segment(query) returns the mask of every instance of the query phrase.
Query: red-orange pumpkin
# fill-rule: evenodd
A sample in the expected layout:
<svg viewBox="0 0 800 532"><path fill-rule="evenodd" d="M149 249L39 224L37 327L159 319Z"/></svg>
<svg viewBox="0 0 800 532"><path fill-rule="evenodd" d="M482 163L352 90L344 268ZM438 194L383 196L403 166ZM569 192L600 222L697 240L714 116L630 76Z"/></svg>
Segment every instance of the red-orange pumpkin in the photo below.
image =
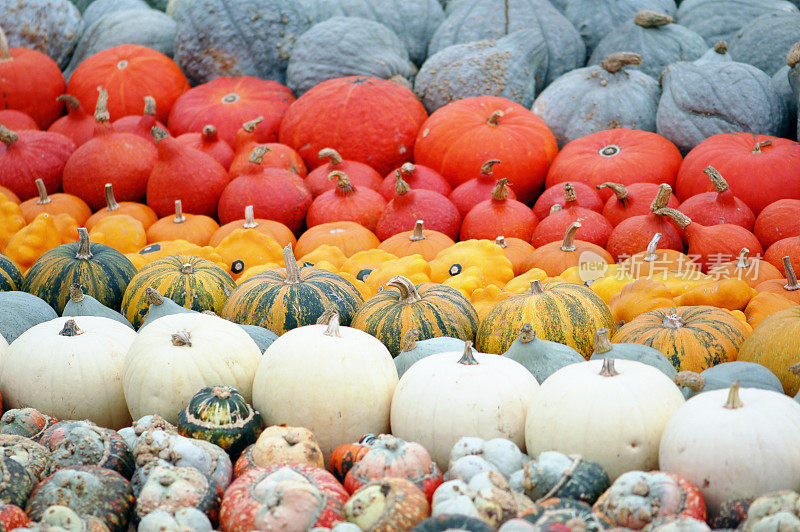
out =
<svg viewBox="0 0 800 532"><path fill-rule="evenodd" d="M426 166L412 163L404 163L401 167L396 169L385 177L377 190L389 201L394 197L394 189L396 181L396 172L399 171L411 188L420 188L432 190L448 197L452 191L452 187L443 176L434 170Z"/></svg>
<svg viewBox="0 0 800 532"><path fill-rule="evenodd" d="M575 222L580 222L581 226L576 235L579 240L592 243L604 248L613 229L611 225L599 212L580 206L577 200L577 195L571 183L565 183L563 187L565 191L565 208L555 204L551 209L551 213L541 221L534 229L531 242L535 248L551 242L560 241L571 224Z"/></svg>
<svg viewBox="0 0 800 532"><path fill-rule="evenodd" d="M0 109L0 124L13 131L25 129L39 130L40 129L35 120L24 112L11 109Z"/></svg>
<svg viewBox="0 0 800 532"><path fill-rule="evenodd" d="M538 221L532 210L524 204L510 197L506 178L501 178L497 183L488 200L484 200L473 207L466 215L461 226L460 235L460 240L479 239L489 239L493 240L500 236L517 238L527 242L531 240Z"/></svg>
<svg viewBox="0 0 800 532"><path fill-rule="evenodd" d="M205 125L201 133L192 132L186 133L176 137L177 140L187 146L203 152L209 155L219 162L224 168L228 169L233 161L234 155L233 148L225 141L220 138L214 125Z"/></svg>
<svg viewBox="0 0 800 532"><path fill-rule="evenodd" d="M548 188L540 195L533 207L533 211L538 219L543 219L549 215L552 207L558 203L562 208L566 206L566 192L565 188L561 183ZM581 182L570 182L575 194L575 198L570 200L577 203L581 207L600 212L603 210L603 203L597 190Z"/></svg>
<svg viewBox="0 0 800 532"><path fill-rule="evenodd" d="M800 236L800 203L800 199L783 199L770 204L761 211L756 219L754 226L754 233L765 249L769 248L771 245L781 239L793 236Z"/></svg>
<svg viewBox="0 0 800 532"><path fill-rule="evenodd" d="M767 250L764 255L765 260L780 270L783 269L783 257L789 256L790 261L794 264L800 264L800 236L794 236L779 240L772 244Z"/></svg>
<svg viewBox="0 0 800 532"><path fill-rule="evenodd" d="M377 223L375 233L378 238L383 241L396 234L406 231L415 224L416 220L423 219L428 228L442 233L453 239L457 239L462 220L458 210L448 198L434 191L425 189L412 190L404 180L398 170L396 177L395 197L389 202Z"/></svg>
<svg viewBox="0 0 800 532"><path fill-rule="evenodd" d="M473 207L482 202L491 199L494 190L499 179L506 179L506 183L509 183L509 179L505 177L502 168L501 161L497 159L491 159L481 164L479 176L475 178L467 180L456 187L448 196L449 200L459 209L459 214L463 217L467 215ZM506 186L505 192L512 200L516 200L516 195L510 187ZM501 165L501 170L496 175L494 172L495 165Z"/></svg>
<svg viewBox="0 0 800 532"><path fill-rule="evenodd" d="M660 187L653 183L634 183L626 186L619 183L606 182L596 186L598 190L608 189L614 192L607 200L602 210L603 216L615 227L628 218L640 215L648 215L651 211L651 206L653 201L659 193ZM665 206L677 209L681 204L674 195L670 193L668 201Z"/></svg>
<svg viewBox="0 0 800 532"><path fill-rule="evenodd" d="M63 174L66 163L75 150L75 143L60 134L28 129L14 132L0 124L0 185L10 189L23 200L38 196L38 191L34 180L41 179L49 192L57 192L61 187Z"/></svg>
<svg viewBox="0 0 800 532"><path fill-rule="evenodd" d="M374 232L378 221L387 203L381 194L366 187L362 188L353 186L345 172L335 171L330 174L329 178L337 183L337 188L323 193L314 199L307 213L306 220L308 227L330 222L345 221L354 221Z"/></svg>
<svg viewBox="0 0 800 532"><path fill-rule="evenodd" d="M549 168L558 150L555 138L544 122L525 107L502 97L480 96L457 100L435 111L420 128L414 151L415 162L432 168L441 174L454 187L476 176L475 172L488 159L498 159L503 161L503 177L508 178L513 185L519 200L525 203L532 202L542 188Z"/></svg>
<svg viewBox="0 0 800 532"><path fill-rule="evenodd" d="M708 166L702 171L711 181L715 188L715 192L703 192L690 197L681 203L680 210L697 223L704 225L730 224L739 225L752 232L755 221L755 217L751 209L741 199L737 198L722 175L713 166Z"/></svg>
<svg viewBox="0 0 800 532"><path fill-rule="evenodd" d="M336 189L336 183L327 178L331 172L336 171L345 172L353 185L359 187L367 187L377 191L381 185L381 176L369 165L354 160L344 160L338 152L331 148L324 148L318 152L318 158L323 160L328 159L327 163L317 167L310 172L305 179L306 185L315 198L326 191ZM386 198L389 202L394 194L394 174L392 174L392 187L390 196Z"/></svg>
<svg viewBox="0 0 800 532"><path fill-rule="evenodd" d="M76 147L80 146L91 139L94 135L95 123L93 116L85 112L79 101L73 96L66 94L58 96L58 99L66 103L68 114L56 120L48 129L48 131L61 134L69 138L75 143Z"/></svg>
<svg viewBox="0 0 800 532"><path fill-rule="evenodd" d="M289 146L278 143L267 143L262 145L268 148L262 161L262 167L267 168L277 168L293 172L302 178L306 178L307 172L303 160L297 152ZM237 177L248 171L250 165L249 157L255 147L260 144L254 142L248 143L236 150L229 172L232 179Z"/></svg>
<svg viewBox="0 0 800 532"><path fill-rule="evenodd" d="M163 130L167 130L165 125L156 119L156 101L150 96L144 97L144 107L141 115L129 115L118 119L113 122L114 131L121 133L130 133L135 134L150 142L155 143L155 140L151 133L153 126Z"/></svg>

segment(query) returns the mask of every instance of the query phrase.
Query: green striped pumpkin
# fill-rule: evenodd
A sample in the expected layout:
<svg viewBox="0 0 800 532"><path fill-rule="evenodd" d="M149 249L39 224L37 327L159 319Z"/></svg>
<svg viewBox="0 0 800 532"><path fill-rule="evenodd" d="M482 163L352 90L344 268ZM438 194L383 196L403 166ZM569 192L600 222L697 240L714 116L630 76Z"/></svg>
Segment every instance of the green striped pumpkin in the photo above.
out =
<svg viewBox="0 0 800 532"><path fill-rule="evenodd" d="M23 278L19 269L13 261L8 257L0 253L0 291L15 291L20 290L23 283Z"/></svg>
<svg viewBox="0 0 800 532"><path fill-rule="evenodd" d="M543 286L539 280L531 282L531 289L520 294L502 301L486 314L480 324L477 335L477 347L480 352L501 354L507 351L516 338L518 330L526 323L530 323L537 336L541 339L560 343L572 347L587 359L594 351L594 332L600 328L605 328L613 333L616 329L610 310L603 300L588 288L580 284L561 282L548 283Z"/></svg>
<svg viewBox="0 0 800 532"><path fill-rule="evenodd" d="M444 336L474 341L478 323L477 313L470 303L460 292L447 286L436 283L425 283L415 286L411 280L402 276L396 276L386 284L391 288L377 293L361 307L352 321L351 326L362 330L376 337L384 343L395 358L401 351L405 332L415 328L419 332L418 339L423 340Z"/></svg>
<svg viewBox="0 0 800 532"><path fill-rule="evenodd" d="M90 243L88 233L85 228L79 228L79 242L60 245L41 256L25 274L22 290L37 296L51 305L60 316L70 295L71 284L80 284L84 293L93 297L102 304L115 310L119 310L126 287L136 273L136 268L126 256L113 248L99 243Z"/></svg>
<svg viewBox="0 0 800 532"><path fill-rule="evenodd" d="M247 280L237 287L229 298L220 316L237 323L264 327L280 335L287 331L302 326L315 324L322 314L329 309L334 309L339 313L340 321L343 325L349 325L356 311L363 301L361 294L350 282L338 275L325 270L312 267L299 267L289 244L284 250L284 260L287 267L266 271Z"/></svg>
<svg viewBox="0 0 800 532"><path fill-rule="evenodd" d="M159 293L185 308L201 312L208 309L218 314L222 309L228 297L235 288L235 282L227 271L212 261L197 256L183 255L172 255L157 260L143 267L133 278L129 284L122 301L122 314L138 329L146 318L151 301L146 292L148 288L153 288Z"/></svg>

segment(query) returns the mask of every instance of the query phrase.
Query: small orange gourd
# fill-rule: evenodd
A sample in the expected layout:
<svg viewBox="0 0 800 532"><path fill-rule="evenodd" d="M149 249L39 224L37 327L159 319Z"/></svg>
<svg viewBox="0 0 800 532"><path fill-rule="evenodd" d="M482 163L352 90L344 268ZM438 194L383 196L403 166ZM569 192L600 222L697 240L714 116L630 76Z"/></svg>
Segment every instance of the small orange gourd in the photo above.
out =
<svg viewBox="0 0 800 532"><path fill-rule="evenodd" d="M137 252L147 244L146 232L141 222L130 215L121 214L105 217L98 221L89 232L89 238L91 242L101 243L111 247L124 254Z"/></svg>
<svg viewBox="0 0 800 532"><path fill-rule="evenodd" d="M39 214L44 212L55 215L65 213L70 215L78 224L82 226L92 214L88 205L80 198L74 195L65 193L58 193L48 194L44 182L38 178L34 181L39 194L38 197L31 198L21 203L23 215L28 224Z"/></svg>
<svg viewBox="0 0 800 532"><path fill-rule="evenodd" d="M254 217L254 209L252 205L247 205L244 210L244 219L230 222L220 227L212 236L209 242L209 245L216 247L223 239L235 230L240 229L253 229L265 234L273 238L280 244L282 248L290 244L296 248L297 239L289 228L285 225L277 221L258 218Z"/></svg>
<svg viewBox="0 0 800 532"><path fill-rule="evenodd" d="M423 220L417 220L412 230L396 234L383 241L378 247L399 257L417 254L421 255L428 261L435 259L436 255L443 250L455 244L451 238L443 233L429 229L425 229Z"/></svg>
<svg viewBox="0 0 800 532"><path fill-rule="evenodd" d="M574 222L568 227L562 242L550 242L534 250L532 258L534 266L543 270L550 276L557 276L570 267L583 265L598 264L602 267L602 263L611 264L615 261L604 248L592 243L575 239L575 234L581 226L581 222Z"/></svg>
<svg viewBox="0 0 800 532"><path fill-rule="evenodd" d="M783 261L786 279L774 279L765 281L759 284L755 289L759 292L770 292L779 294L788 299L795 302L800 303L800 287L789 256L784 256Z"/></svg>
<svg viewBox="0 0 800 532"><path fill-rule="evenodd" d="M153 209L146 205L141 203L128 201L118 202L115 198L112 183L105 183L105 193L106 207L96 212L86 220L86 226L89 231L104 217L121 214L129 215L139 220L146 230L158 220L158 216Z"/></svg>
<svg viewBox="0 0 800 532"><path fill-rule="evenodd" d="M341 221L321 224L307 229L298 240L295 252L297 256L304 256L323 244L333 245L341 249L345 256L350 257L359 252L379 247L380 241L373 232L357 223L348 221Z"/></svg>
<svg viewBox="0 0 800 532"><path fill-rule="evenodd" d="M147 229L147 239L149 243L179 239L186 240L200 246L204 246L208 244L212 235L219 227L216 221L207 215L183 214L181 200L175 200L175 214L162 218Z"/></svg>

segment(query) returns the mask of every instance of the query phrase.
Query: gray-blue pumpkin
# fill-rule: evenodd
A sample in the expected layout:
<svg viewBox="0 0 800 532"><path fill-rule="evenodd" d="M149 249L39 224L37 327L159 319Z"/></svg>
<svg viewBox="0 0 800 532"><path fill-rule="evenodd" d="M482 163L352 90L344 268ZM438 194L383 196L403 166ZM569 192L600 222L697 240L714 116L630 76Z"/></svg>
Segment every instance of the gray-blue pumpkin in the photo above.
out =
<svg viewBox="0 0 800 532"><path fill-rule="evenodd" d="M784 100L788 114L788 121L790 125L796 124L797 118L797 100L790 76L792 69L787 65L785 65L775 73L772 77L774 85L776 89ZM787 131L791 138L795 138L792 131Z"/></svg>
<svg viewBox="0 0 800 532"><path fill-rule="evenodd" d="M94 0L70 0L76 7L81 13L85 11L90 4L94 2Z"/></svg>
<svg viewBox="0 0 800 532"><path fill-rule="evenodd" d="M27 292L15 291L0 292L0 333L9 344L30 328L40 323L54 319L58 317L54 309L45 301Z"/></svg>
<svg viewBox="0 0 800 532"><path fill-rule="evenodd" d="M140 330L157 319L164 316L181 313L196 313L197 311L183 307L160 293L155 289L151 288L147 288L145 292L148 304L148 312L140 328Z"/></svg>
<svg viewBox="0 0 800 532"><path fill-rule="evenodd" d="M255 341L262 353L278 338L278 335L271 331L263 327L252 325L239 324L240 327Z"/></svg>
<svg viewBox="0 0 800 532"><path fill-rule="evenodd" d="M730 41L735 37L740 28L759 16L772 12L798 12L797 8L790 2L785 0L684 0L679 5L676 17L679 23L701 35L709 46L721 40Z"/></svg>
<svg viewBox="0 0 800 532"><path fill-rule="evenodd" d="M487 39L497 39L516 31L532 29L541 34L548 49L547 84L564 73L584 65L586 56L586 50L580 35L568 20L546 0L509 0L505 2L494 0L455 0L449 4L445 14L445 19L439 27L431 40L428 50L429 57L448 46Z"/></svg>
<svg viewBox="0 0 800 532"><path fill-rule="evenodd" d="M316 85L329 79L355 75L362 75L388 79L398 76L410 82L416 74L417 68L410 60L405 46L393 31L379 22L356 17L334 17L317 24L298 38L293 48L286 73L286 84L298 97Z"/></svg>
<svg viewBox="0 0 800 532"><path fill-rule="evenodd" d="M771 76L785 64L786 55L794 43L800 40L800 13L783 11L765 14L753 20L741 28L734 39L729 44L729 52L734 60L755 66Z"/></svg>
<svg viewBox="0 0 800 532"><path fill-rule="evenodd" d="M577 138L603 130L615 128L625 128L656 131L656 112L661 91L657 80L629 65L639 65L642 59L636 54L620 52L610 55L599 64L571 71L557 79L538 95L531 110L545 121L555 136L560 147Z"/></svg>
<svg viewBox="0 0 800 532"><path fill-rule="evenodd" d="M84 28L79 9L68 0L0 0L0 24L11 47L33 48L48 55L63 69L67 64L74 48Z"/></svg>
<svg viewBox="0 0 800 532"><path fill-rule="evenodd" d="M285 71L295 41L312 26L312 21L301 3L295 0L238 0L234 2L226 0L185 0L176 2L171 11L178 24L176 38L175 60L193 84L203 83L220 76L237 76L250 75L285 83Z"/></svg>
<svg viewBox="0 0 800 532"><path fill-rule="evenodd" d="M540 384L553 373L564 366L585 361L584 357L570 346L538 338L531 324L527 323L521 327L518 338L513 342L509 348L502 356L509 358L521 364L533 375Z"/></svg>
<svg viewBox="0 0 800 532"><path fill-rule="evenodd" d="M120 313L104 305L91 296L85 294L79 284L75 283L70 288L70 296L66 303L61 317L84 316L96 316L105 317L119 322L133 329L133 325Z"/></svg>
<svg viewBox="0 0 800 532"><path fill-rule="evenodd" d="M430 113L456 100L476 96L488 95L504 97L529 108L535 99L537 88L543 86L547 65L547 49L539 31L531 29L514 32L503 38L478 41L450 46L436 53L425 62L416 77L414 91Z"/></svg>
<svg viewBox="0 0 800 532"><path fill-rule="evenodd" d="M671 141L685 154L708 137L720 133L749 132L767 135L783 136L789 127L789 114L781 95L777 90L770 76L754 66L736 61L722 61L710 55L693 62L678 62L668 66L661 75L662 93L656 117L657 132Z"/></svg>
<svg viewBox="0 0 800 532"><path fill-rule="evenodd" d="M85 27L88 28L98 20L109 13L131 9L150 9L149 5L143 0L95 0L83 11L82 16Z"/></svg>
<svg viewBox="0 0 800 532"><path fill-rule="evenodd" d="M417 339L420 332L415 329L407 330L404 335L401 347L401 351L394 360L399 378L415 363L428 356L439 353L464 350L464 341L458 338L446 337L437 337L419 341Z"/></svg>
<svg viewBox="0 0 800 532"><path fill-rule="evenodd" d="M760 364L743 361L733 361L719 364L706 369L700 373L685 371L678 373L674 378L675 383L680 387L684 395L688 399L699 393L722 389L729 389L737 380L742 388L755 388L774 391L783 394L784 390L780 380L772 371Z"/></svg>
<svg viewBox="0 0 800 532"><path fill-rule="evenodd" d="M595 360L609 358L637 361L654 367L662 372L668 377L672 379L677 375L677 371L667 357L661 352L649 346L635 343L611 343L608 329L602 328L596 331L594 341L594 351L589 360Z"/></svg>
<svg viewBox="0 0 800 532"><path fill-rule="evenodd" d="M632 52L641 56L642 60L639 70L657 79L665 66L677 61L693 61L699 58L707 51L708 47L702 37L686 27L673 23L673 17L651 11L643 10L638 12L634 18L622 24L614 31L606 35L598 44L591 56L588 64L598 64L606 57L612 53L621 51Z"/></svg>

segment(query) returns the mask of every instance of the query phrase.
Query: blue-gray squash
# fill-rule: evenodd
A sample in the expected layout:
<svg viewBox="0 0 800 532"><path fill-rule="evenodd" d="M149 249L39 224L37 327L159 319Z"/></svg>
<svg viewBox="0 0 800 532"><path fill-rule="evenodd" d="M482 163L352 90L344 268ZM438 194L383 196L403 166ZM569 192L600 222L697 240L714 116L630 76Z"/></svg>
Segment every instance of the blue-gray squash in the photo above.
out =
<svg viewBox="0 0 800 532"><path fill-rule="evenodd" d="M449 4L445 14L445 19L439 27L431 40L428 50L429 57L449 46L487 39L497 39L519 30L534 30L540 34L548 49L548 64L545 85L564 73L584 65L586 57L586 50L580 35L568 20L546 0L509 0L505 2L494 0L454 0Z"/></svg>
<svg viewBox="0 0 800 532"><path fill-rule="evenodd" d="M278 335L272 331L263 327L252 325L239 324L240 327L255 341L262 353L278 338Z"/></svg>
<svg viewBox="0 0 800 532"><path fill-rule="evenodd" d="M800 63L800 42L794 44L787 55L786 62L788 68L787 77L794 96L793 101L793 106L789 106L790 112L793 107L797 121L791 123L792 127L796 127L795 133L800 135L800 116L797 112L800 107L800 101L797 100L800 96L800 69L798 66ZM777 85L780 92L780 82Z"/></svg>
<svg viewBox="0 0 800 532"><path fill-rule="evenodd" d="M393 359L398 373L399 378L416 362L428 356L439 353L447 352L460 351L464 351L464 340L450 337L437 337L424 340L418 341L419 330L415 329L409 329L404 335L401 347L401 352Z"/></svg>
<svg viewBox="0 0 800 532"><path fill-rule="evenodd" d="M157 9L161 11L165 11L167 6L168 6L169 0L147 0L147 2L152 8Z"/></svg>
<svg viewBox="0 0 800 532"><path fill-rule="evenodd" d="M154 288L146 288L145 292L148 304L148 311L142 324L140 330L157 319L164 316L180 313L197 313L197 311L183 307L167 297L163 295Z"/></svg>
<svg viewBox="0 0 800 532"><path fill-rule="evenodd" d="M538 95L531 110L545 121L555 136L560 147L577 138L603 130L615 128L626 128L650 131L656 131L656 112L661 91L657 80L631 66L641 64L641 59L637 54L617 52L604 59L601 64L578 69L561 76Z"/></svg>
<svg viewBox="0 0 800 532"><path fill-rule="evenodd" d="M674 381L681 389L687 400L698 393L730 388L737 380L742 388L755 388L774 391L783 394L784 390L780 380L774 373L764 366L756 363L741 361L735 361L718 364L698 373L683 370L674 377Z"/></svg>
<svg viewBox="0 0 800 532"><path fill-rule="evenodd" d="M674 0L567 0L564 11L566 17L580 33L587 47L587 51L590 55L601 39L621 24L633 18L638 11L645 9L672 16L676 14L677 8Z"/></svg>
<svg viewBox="0 0 800 532"><path fill-rule="evenodd" d="M173 6L172 13L178 24L174 59L194 85L222 76L239 76L250 75L285 83L285 72L294 42L313 25L311 18L305 11L303 3L296 0L238 0L234 2L226 0L181 0Z"/></svg>
<svg viewBox="0 0 800 532"><path fill-rule="evenodd" d="M108 318L119 322L133 329L133 325L120 313L104 305L91 296L85 294L79 284L75 283L70 286L70 296L66 304L62 313L62 317L73 316L98 316Z"/></svg>
<svg viewBox="0 0 800 532"><path fill-rule="evenodd" d="M787 0L683 0L678 7L676 19L679 23L701 35L709 46L721 40L730 41L735 37L740 28L759 16L772 12L798 12L797 7Z"/></svg>
<svg viewBox="0 0 800 532"><path fill-rule="evenodd" d="M753 20L741 28L734 39L729 44L729 52L734 60L755 66L771 76L785 64L785 58L792 45L800 39L800 12L773 12L761 16Z"/></svg>
<svg viewBox="0 0 800 532"><path fill-rule="evenodd" d="M673 23L673 17L651 11L643 10L638 12L634 18L622 24L614 31L606 35L598 44L591 56L588 64L599 64L606 56L619 51L633 52L641 56L643 61L638 70L658 79L664 67L676 61L693 61L699 58L707 51L708 47L702 37L686 27Z"/></svg>
<svg viewBox="0 0 800 532"><path fill-rule="evenodd" d="M131 9L149 9L148 3L143 0L95 0L83 11L82 16L85 28L88 28L98 20L109 13Z"/></svg>
<svg viewBox="0 0 800 532"><path fill-rule="evenodd" d="M790 77L792 70L788 65L783 65L772 77L773 82L776 89L783 99L788 113L788 122L790 126L796 124L797 118L797 98L794 91L792 79ZM796 137L791 134L797 132L791 131L786 132L792 138Z"/></svg>
<svg viewBox="0 0 800 532"><path fill-rule="evenodd" d="M584 357L571 347L563 344L538 338L535 331L529 322L520 327L519 336L502 356L509 358L521 364L529 371L540 384L553 373L564 366L585 361Z"/></svg>
<svg viewBox="0 0 800 532"><path fill-rule="evenodd" d="M58 317L54 309L45 301L27 292L15 291L0 292L0 333L9 344L30 328L40 323L54 319Z"/></svg>
<svg viewBox="0 0 800 532"><path fill-rule="evenodd" d="M672 380L676 375L677 371L667 357L661 352L649 346L636 343L612 343L609 338L608 329L602 328L595 331L594 344L594 351L589 360L595 360L609 358L637 361L654 367L662 372Z"/></svg>
<svg viewBox="0 0 800 532"><path fill-rule="evenodd" d="M527 107L532 106L538 88L543 86L548 64L547 57L548 51L539 31L532 29L517 31L499 39L491 39L450 46L436 53L425 62L416 77L414 91L430 113L458 99L482 95L501 96Z"/></svg>
<svg viewBox="0 0 800 532"><path fill-rule="evenodd" d="M662 92L656 117L657 132L671 141L685 154L708 137L719 133L746 132L777 136L783 136L789 127L789 113L781 95L775 87L772 78L756 67L741 62L720 60L718 52L705 56L693 62L676 62L664 69L661 80Z"/></svg>
<svg viewBox="0 0 800 532"><path fill-rule="evenodd" d="M93 3L96 0L70 0L76 7L82 14L92 2Z"/></svg>
<svg viewBox="0 0 800 532"><path fill-rule="evenodd" d="M84 28L79 9L68 0L0 0L0 24L11 47L20 47L33 48L48 55L63 69L67 64L74 48Z"/></svg>
<svg viewBox="0 0 800 532"><path fill-rule="evenodd" d="M357 17L333 17L325 21L318 23L298 38L293 48L286 73L286 84L298 97L316 85L329 79L355 75L362 75L386 79L398 77L406 79L410 83L417 72L417 68L410 60L405 46L393 31L379 22Z"/></svg>

